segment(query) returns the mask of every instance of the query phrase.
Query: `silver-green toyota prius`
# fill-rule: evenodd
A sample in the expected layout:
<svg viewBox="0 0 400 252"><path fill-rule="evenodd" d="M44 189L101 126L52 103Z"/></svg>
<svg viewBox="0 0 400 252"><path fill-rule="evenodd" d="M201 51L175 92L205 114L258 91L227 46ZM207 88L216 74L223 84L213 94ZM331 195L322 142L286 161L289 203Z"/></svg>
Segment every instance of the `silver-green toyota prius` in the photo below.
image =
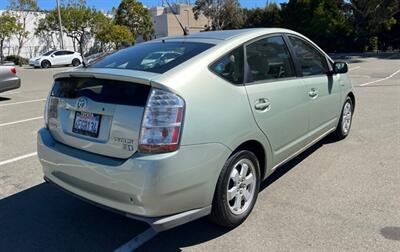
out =
<svg viewBox="0 0 400 252"><path fill-rule="evenodd" d="M355 98L345 62L335 62L315 44L300 34L289 30L270 28L197 33L187 36L162 38L133 46L110 55L90 65L57 74L45 107L45 127L38 132L38 155L43 168L45 180L85 200L149 223L155 230L163 230L208 215L216 224L234 228L247 218L255 204L261 181L267 177L276 169L327 135L342 139L349 134L355 102Z"/></svg>

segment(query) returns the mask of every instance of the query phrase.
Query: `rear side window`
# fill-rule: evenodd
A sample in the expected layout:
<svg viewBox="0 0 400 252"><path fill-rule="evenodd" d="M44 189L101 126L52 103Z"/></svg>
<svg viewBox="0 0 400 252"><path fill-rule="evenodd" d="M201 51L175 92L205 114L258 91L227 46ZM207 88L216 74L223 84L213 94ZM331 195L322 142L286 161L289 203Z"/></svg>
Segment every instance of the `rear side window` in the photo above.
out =
<svg viewBox="0 0 400 252"><path fill-rule="evenodd" d="M90 66L94 68L111 68L124 69L137 70L158 73L163 73L173 68L213 46L213 44L189 42L163 42L142 43L117 52L104 58Z"/></svg>
<svg viewBox="0 0 400 252"><path fill-rule="evenodd" d="M56 79L51 92L51 96L62 98L74 99L83 96L88 98L97 102L135 106L145 106L150 89L150 86L146 85L114 80L109 80L90 78L60 78Z"/></svg>
<svg viewBox="0 0 400 252"><path fill-rule="evenodd" d="M261 39L248 45L246 48L247 61L249 69L248 71L247 82L254 82L258 81L291 77L295 76L295 72L286 44L281 36L274 36Z"/></svg>
<svg viewBox="0 0 400 252"><path fill-rule="evenodd" d="M242 45L241 47L235 49L221 58L211 65L210 69L219 76L228 81L234 84L243 84L244 74L244 53Z"/></svg>
<svg viewBox="0 0 400 252"><path fill-rule="evenodd" d="M327 74L328 70L327 60L325 56L318 51L312 46L306 42L302 40L295 37L289 36L289 38L297 58L300 64L303 76L307 76L316 75Z"/></svg>
<svg viewBox="0 0 400 252"><path fill-rule="evenodd" d="M59 52L55 52L54 55L57 56L61 56L65 54L65 52L63 51L57 51Z"/></svg>

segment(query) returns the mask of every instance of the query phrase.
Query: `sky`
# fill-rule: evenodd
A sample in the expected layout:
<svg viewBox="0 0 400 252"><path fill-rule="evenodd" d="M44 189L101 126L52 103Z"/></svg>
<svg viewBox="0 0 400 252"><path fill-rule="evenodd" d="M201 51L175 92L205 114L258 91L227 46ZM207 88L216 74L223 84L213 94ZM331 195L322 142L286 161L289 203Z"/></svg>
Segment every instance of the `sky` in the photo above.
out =
<svg viewBox="0 0 400 252"><path fill-rule="evenodd" d="M88 6L93 7L99 10L110 11L113 7L117 7L121 0L86 0ZM268 0L239 0L242 7L249 8L260 7L264 7ZM38 4L40 9L48 10L49 9L53 9L56 5L56 0L38 0ZM163 1L161 0L141 0L140 2L149 7L156 6L160 6ZM0 0L0 9L4 9L8 6L9 0ZM171 4L179 1L184 2L188 2L193 4L196 0L168 0ZM278 3L287 2L284 0L269 0L269 2L274 2ZM61 3L64 0L60 0Z"/></svg>

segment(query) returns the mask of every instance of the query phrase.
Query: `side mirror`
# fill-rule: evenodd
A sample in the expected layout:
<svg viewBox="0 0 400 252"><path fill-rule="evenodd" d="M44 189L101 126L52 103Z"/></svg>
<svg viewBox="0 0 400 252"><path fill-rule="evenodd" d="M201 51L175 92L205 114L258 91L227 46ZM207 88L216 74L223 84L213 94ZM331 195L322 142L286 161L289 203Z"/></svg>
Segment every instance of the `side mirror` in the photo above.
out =
<svg viewBox="0 0 400 252"><path fill-rule="evenodd" d="M51 57L54 57L54 54L52 54Z"/></svg>
<svg viewBox="0 0 400 252"><path fill-rule="evenodd" d="M338 74L343 74L348 72L348 68L347 63L343 62L334 62L333 67L333 73Z"/></svg>

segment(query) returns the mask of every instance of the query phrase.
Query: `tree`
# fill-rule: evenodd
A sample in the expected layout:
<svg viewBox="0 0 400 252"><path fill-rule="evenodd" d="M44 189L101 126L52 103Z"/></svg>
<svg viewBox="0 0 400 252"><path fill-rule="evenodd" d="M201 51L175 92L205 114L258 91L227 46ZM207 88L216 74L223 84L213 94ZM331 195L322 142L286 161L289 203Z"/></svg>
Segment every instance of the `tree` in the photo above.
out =
<svg viewBox="0 0 400 252"><path fill-rule="evenodd" d="M104 16L104 18L99 16L97 23L98 27L96 28L95 35L96 41L100 43L100 47L103 51L111 49L119 50L123 47L128 46L134 43L134 39L133 35L129 29L125 26L117 25L110 19Z"/></svg>
<svg viewBox="0 0 400 252"><path fill-rule="evenodd" d="M245 16L246 20L245 23L245 27L253 28L256 27L281 27L282 25L281 10L280 8L277 4L273 3L269 3L265 8L245 9Z"/></svg>
<svg viewBox="0 0 400 252"><path fill-rule="evenodd" d="M0 16L0 63L1 63L5 62L3 61L4 57L3 52L4 40L9 39L16 30L17 28L16 21L15 17L12 16L7 13L2 13Z"/></svg>
<svg viewBox="0 0 400 252"><path fill-rule="evenodd" d="M59 33L60 32L57 13L54 10L47 13L46 16L38 21L37 26L34 32L35 36L38 36L43 43L45 52L46 51L56 48L56 45L55 40L56 42L57 40L60 45L59 36L60 38Z"/></svg>
<svg viewBox="0 0 400 252"><path fill-rule="evenodd" d="M133 35L135 40L140 34L145 41L152 39L155 33L151 17L148 9L144 7L142 3L141 3L136 0L122 0L117 9L113 10L115 14L115 24L122 26L126 26L130 30Z"/></svg>
<svg viewBox="0 0 400 252"><path fill-rule="evenodd" d="M208 29L214 30L233 29L240 28L244 23L244 16L238 0L196 0L193 9L194 14L196 19L201 15L203 15L209 19L211 23L211 27Z"/></svg>
<svg viewBox="0 0 400 252"><path fill-rule="evenodd" d="M396 23L387 30L382 30L384 31L379 32L378 36L380 41L380 48L386 50L392 51L397 48L398 49L400 49L400 12L394 15L394 19L396 20Z"/></svg>
<svg viewBox="0 0 400 252"><path fill-rule="evenodd" d="M17 55L19 56L21 52L21 50L27 39L30 33L30 32L26 30L27 21L29 22L27 19L30 14L35 15L35 14L31 12L38 11L38 7L37 2L36 0L9 0L9 4L8 9L11 15L15 17L18 28L15 32L15 38L16 36L18 42L18 46Z"/></svg>
<svg viewBox="0 0 400 252"><path fill-rule="evenodd" d="M60 6L60 12L63 24L62 29L66 36L72 38L74 45L77 43L79 47L79 52L83 55L87 43L98 27L97 22L100 16L104 16L104 14L91 8L87 7L85 1L72 1L65 6ZM53 33L59 30L58 18L57 8L49 12L43 20L40 20L38 26L36 30L36 34L40 34Z"/></svg>
<svg viewBox="0 0 400 252"><path fill-rule="evenodd" d="M63 31L65 32L66 36L72 38L79 46L79 51L83 56L85 46L90 37L91 32L91 28L95 25L95 18L99 13L95 10L90 8L82 4L77 5L69 5L65 7L60 8L61 17L63 21Z"/></svg>
<svg viewBox="0 0 400 252"><path fill-rule="evenodd" d="M282 13L281 11L283 26L296 31L305 35L316 42L325 50L330 52L354 50L351 46L353 36L351 26L345 14L342 10L342 0L292 0L282 5Z"/></svg>
<svg viewBox="0 0 400 252"><path fill-rule="evenodd" d="M355 30L357 38L357 44L366 46L371 40L375 42L375 38L379 33L389 31L393 25L397 22L394 16L400 12L400 0L353 0L349 1L346 1L344 5L345 9L346 10Z"/></svg>

